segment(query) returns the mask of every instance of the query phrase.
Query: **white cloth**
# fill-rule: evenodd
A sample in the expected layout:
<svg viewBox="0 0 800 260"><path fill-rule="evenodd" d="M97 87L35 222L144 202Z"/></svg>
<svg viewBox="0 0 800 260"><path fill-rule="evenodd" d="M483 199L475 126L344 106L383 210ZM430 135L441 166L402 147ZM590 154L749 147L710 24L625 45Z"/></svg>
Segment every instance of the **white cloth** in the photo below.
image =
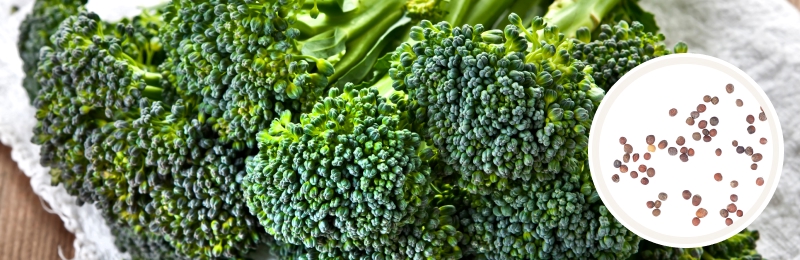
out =
<svg viewBox="0 0 800 260"><path fill-rule="evenodd" d="M690 52L711 55L730 62L745 71L762 86L777 110L784 134L785 146L785 164L779 187L767 208L751 227L760 230L761 236L757 249L768 259L800 259L800 218L800 147L800 117L795 117L800 111L800 89L797 85L800 80L800 13L785 0L642 0L643 9L653 12L670 46L679 40L688 43ZM73 197L69 196L61 186L52 187L47 169L39 165L38 146L29 143L35 123L34 112L21 85L23 74L20 60L16 52L17 27L32 6L32 0L0 0L0 98L0 142L12 147L12 157L26 175L30 176L33 189L64 222L66 229L75 234L76 259L121 259L129 257L119 252L113 245L113 237L95 208L91 205L77 206ZM136 1L91 0L88 7L107 19L114 20L137 11L135 7L160 2L160 0ZM8 15L11 5L18 5L22 9L14 15Z"/></svg>

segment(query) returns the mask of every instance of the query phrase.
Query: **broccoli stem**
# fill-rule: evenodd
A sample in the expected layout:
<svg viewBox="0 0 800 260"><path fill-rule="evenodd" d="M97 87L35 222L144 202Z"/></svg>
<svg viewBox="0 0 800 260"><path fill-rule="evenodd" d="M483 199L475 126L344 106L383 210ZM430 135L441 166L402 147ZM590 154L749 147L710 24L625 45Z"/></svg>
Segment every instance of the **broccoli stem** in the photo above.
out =
<svg viewBox="0 0 800 260"><path fill-rule="evenodd" d="M560 32L565 34L566 37L575 37L575 32L582 27L587 27L593 31L601 22L606 15L616 6L622 1L620 0L583 0L579 1L573 0L556 0L549 8L547 13L544 17L545 21L550 25L554 25L558 27Z"/></svg>
<svg viewBox="0 0 800 260"><path fill-rule="evenodd" d="M462 21L462 24L467 24L474 25L481 24L488 28L493 27L498 18L502 15L515 0L478 0L470 9L470 11ZM454 26L461 26L461 24L454 24Z"/></svg>
<svg viewBox="0 0 800 260"><path fill-rule="evenodd" d="M451 0L447 7L448 11L443 20L448 22L454 25L461 25L466 16L470 10L472 6L475 1L473 0Z"/></svg>

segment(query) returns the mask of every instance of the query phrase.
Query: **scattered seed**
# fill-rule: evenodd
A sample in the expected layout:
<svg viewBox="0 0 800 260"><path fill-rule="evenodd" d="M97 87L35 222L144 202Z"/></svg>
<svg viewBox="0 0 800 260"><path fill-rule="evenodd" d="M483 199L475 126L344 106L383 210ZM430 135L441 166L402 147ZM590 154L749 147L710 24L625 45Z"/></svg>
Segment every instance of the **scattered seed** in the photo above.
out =
<svg viewBox="0 0 800 260"><path fill-rule="evenodd" d="M664 201L666 201L668 197L668 195L664 192L660 192L658 196L659 200Z"/></svg>
<svg viewBox="0 0 800 260"><path fill-rule="evenodd" d="M734 88L733 84L728 84L727 83L726 88L727 93L732 93L734 92Z"/></svg>
<svg viewBox="0 0 800 260"><path fill-rule="evenodd" d="M619 169L621 173L625 173L628 172L628 167L625 165L621 165L619 168Z"/></svg>
<svg viewBox="0 0 800 260"><path fill-rule="evenodd" d="M708 213L706 209L703 208L699 208L696 212L696 217L701 218L702 218L706 217Z"/></svg>
<svg viewBox="0 0 800 260"><path fill-rule="evenodd" d="M757 170L758 166L756 163L752 163L750 168L752 169L750 170Z"/></svg>
<svg viewBox="0 0 800 260"><path fill-rule="evenodd" d="M702 129L705 129L706 128L708 123L707 122L706 120L702 120L698 123L698 127Z"/></svg>
<svg viewBox="0 0 800 260"><path fill-rule="evenodd" d="M706 95L703 97L703 101L707 103L711 101L711 96L707 95Z"/></svg>
<svg viewBox="0 0 800 260"><path fill-rule="evenodd" d="M676 108L673 108L669 110L669 116L672 117L676 116L678 112Z"/></svg>
<svg viewBox="0 0 800 260"><path fill-rule="evenodd" d="M719 98L715 96L713 98L712 96L711 103L714 105L718 104L719 100Z"/></svg>
<svg viewBox="0 0 800 260"><path fill-rule="evenodd" d="M638 167L638 170L641 172L645 172L647 168L646 165L642 164L641 163Z"/></svg>
<svg viewBox="0 0 800 260"><path fill-rule="evenodd" d="M647 150L650 152L655 152L656 148L654 145L648 145Z"/></svg>
<svg viewBox="0 0 800 260"><path fill-rule="evenodd" d="M762 144L766 144L767 143L767 139L762 137L761 139L760 137L760 143Z"/></svg>
<svg viewBox="0 0 800 260"><path fill-rule="evenodd" d="M660 200L656 200L658 201L655 201L654 206L656 208L660 208L662 202Z"/></svg>
<svg viewBox="0 0 800 260"><path fill-rule="evenodd" d="M623 161L624 163L628 163L630 160L630 154L627 153L623 155Z"/></svg>
<svg viewBox="0 0 800 260"><path fill-rule="evenodd" d="M731 194L730 196L730 200L733 202L737 202L738 200L738 195L734 194Z"/></svg>
<svg viewBox="0 0 800 260"><path fill-rule="evenodd" d="M722 181L723 178L722 177L721 173L718 173L714 174L714 179L719 182Z"/></svg>
<svg viewBox="0 0 800 260"><path fill-rule="evenodd" d="M655 173L655 170L652 168L648 168L646 172L649 178L650 176L651 178L654 177Z"/></svg>
<svg viewBox="0 0 800 260"><path fill-rule="evenodd" d="M720 212L719 213L721 217L726 218L727 218L729 214L727 210L725 209L720 209Z"/></svg>
<svg viewBox="0 0 800 260"><path fill-rule="evenodd" d="M759 120L762 121L766 121L767 119L767 118L764 112L761 112L759 115Z"/></svg>
<svg viewBox="0 0 800 260"><path fill-rule="evenodd" d="M677 155L678 151L678 149L674 147L670 147L668 150L668 154L672 156L673 156Z"/></svg>
<svg viewBox="0 0 800 260"><path fill-rule="evenodd" d="M742 217L743 215L743 211L741 210L737 210L736 214L738 218L739 217Z"/></svg>
<svg viewBox="0 0 800 260"><path fill-rule="evenodd" d="M616 174L612 175L612 178L611 178L613 182L618 183L620 179L620 178L618 174Z"/></svg>
<svg viewBox="0 0 800 260"><path fill-rule="evenodd" d="M734 140L733 139L732 144L734 147L738 146L738 141Z"/></svg>
<svg viewBox="0 0 800 260"><path fill-rule="evenodd" d="M621 137L619 138L619 142L621 145L625 145L627 142L627 138L623 137Z"/></svg>
<svg viewBox="0 0 800 260"><path fill-rule="evenodd" d="M710 142L712 140L711 136L707 135L703 137L703 141L706 142Z"/></svg>
<svg viewBox="0 0 800 260"><path fill-rule="evenodd" d="M661 140L663 141L659 142L658 147L660 149L664 149L666 148L668 144L666 140Z"/></svg>
<svg viewBox="0 0 800 260"><path fill-rule="evenodd" d="M649 179L648 181L647 177L643 177L641 180L641 184L646 185L650 184L649 183Z"/></svg>
<svg viewBox="0 0 800 260"><path fill-rule="evenodd" d="M686 147L681 147L680 152L681 153L688 153L688 148Z"/></svg>
<svg viewBox="0 0 800 260"><path fill-rule="evenodd" d="M695 218L692 219L692 223L694 226L698 226L700 223L700 218L695 217Z"/></svg>
<svg viewBox="0 0 800 260"><path fill-rule="evenodd" d="M736 152L740 154L744 153L745 152L745 148L741 146L739 146L736 148Z"/></svg>
<svg viewBox="0 0 800 260"><path fill-rule="evenodd" d="M735 204L733 203L732 203L727 206L727 208L728 212L732 213L736 212L737 208Z"/></svg>
<svg viewBox="0 0 800 260"><path fill-rule="evenodd" d="M691 192L689 190L685 190L682 192L682 196L685 200L689 200L691 197Z"/></svg>
<svg viewBox="0 0 800 260"><path fill-rule="evenodd" d="M630 177L634 179L638 178L638 172L636 171L631 171L630 173Z"/></svg>
<svg viewBox="0 0 800 260"><path fill-rule="evenodd" d="M683 136L679 136L676 141L676 145L677 143L680 147L681 146L685 144L685 138Z"/></svg>
<svg viewBox="0 0 800 260"><path fill-rule="evenodd" d="M762 160L763 158L763 157L760 153L756 153L752 155L751 158L753 162L758 162Z"/></svg>
<svg viewBox="0 0 800 260"><path fill-rule="evenodd" d="M710 134L710 133L709 129L702 129L701 131L702 135L703 135L705 136Z"/></svg>
<svg viewBox="0 0 800 260"><path fill-rule="evenodd" d="M695 152L693 148L689 148L687 153L690 157L693 156L694 156Z"/></svg>
<svg viewBox="0 0 800 260"><path fill-rule="evenodd" d="M762 186L764 183L764 179L762 177L758 177L756 180L756 184L759 186Z"/></svg>
<svg viewBox="0 0 800 260"><path fill-rule="evenodd" d="M719 148L718 147L715 151L715 153L717 156L721 156L722 152L723 151Z"/></svg>
<svg viewBox="0 0 800 260"><path fill-rule="evenodd" d="M733 220L730 218L726 218L725 222L727 226L729 226L733 224Z"/></svg>
<svg viewBox="0 0 800 260"><path fill-rule="evenodd" d="M645 153L643 157L644 157L645 160L649 160L651 159L651 155L648 151L648 153Z"/></svg>
<svg viewBox="0 0 800 260"><path fill-rule="evenodd" d="M753 155L754 151L752 147L749 146L745 148L745 154L749 156Z"/></svg>
<svg viewBox="0 0 800 260"><path fill-rule="evenodd" d="M634 153L633 156L633 162L634 162L638 161L639 157L639 154L638 153Z"/></svg>
<svg viewBox="0 0 800 260"><path fill-rule="evenodd" d="M661 212L660 209L654 209L652 212L653 216L657 216L656 217L660 215Z"/></svg>
<svg viewBox="0 0 800 260"><path fill-rule="evenodd" d="M627 153L632 153L633 151L633 149L631 145L629 144L625 144L624 147L624 151Z"/></svg>
<svg viewBox="0 0 800 260"><path fill-rule="evenodd" d="M709 129L709 133L708 135L712 137L715 137L717 134L717 130L715 129L711 129L710 131Z"/></svg>
<svg viewBox="0 0 800 260"><path fill-rule="evenodd" d="M684 153L680 155L679 158L682 162L688 162L688 158L689 159L687 154L685 153Z"/></svg>
<svg viewBox="0 0 800 260"><path fill-rule="evenodd" d="M646 137L646 142L649 146L650 145L654 144L655 140L655 139L654 135L649 135L647 136Z"/></svg>
<svg viewBox="0 0 800 260"><path fill-rule="evenodd" d="M646 204L647 208L651 209L653 208L655 203L652 201L647 201Z"/></svg>
<svg viewBox="0 0 800 260"><path fill-rule="evenodd" d="M615 168L619 168L622 164L622 162L618 160L615 160L613 164Z"/></svg>
<svg viewBox="0 0 800 260"><path fill-rule="evenodd" d="M739 187L738 186L738 181L734 180L730 182L730 186L733 188Z"/></svg>
<svg viewBox="0 0 800 260"><path fill-rule="evenodd" d="M743 105L743 101L741 99L737 99L736 102L735 102L738 107L742 107Z"/></svg>
<svg viewBox="0 0 800 260"><path fill-rule="evenodd" d="M699 206L702 200L702 198L698 195L694 195L692 198L692 205L695 206Z"/></svg>
<svg viewBox="0 0 800 260"><path fill-rule="evenodd" d="M693 112L690 112L690 117L694 119L697 119L699 116L699 112L695 111L691 111Z"/></svg>
<svg viewBox="0 0 800 260"><path fill-rule="evenodd" d="M694 125L694 119L692 117L688 117L686 120L686 123L691 126L692 125Z"/></svg>
<svg viewBox="0 0 800 260"><path fill-rule="evenodd" d="M699 132L695 132L692 134L692 138L696 141L699 141L701 138L701 134Z"/></svg>
<svg viewBox="0 0 800 260"><path fill-rule="evenodd" d="M753 125L749 125L751 126L748 126L747 131L750 135L751 134L755 133L756 130L754 126Z"/></svg>
<svg viewBox="0 0 800 260"><path fill-rule="evenodd" d="M746 118L746 122L749 124L753 124L755 119L754 120L754 116L752 115L747 115Z"/></svg>
<svg viewBox="0 0 800 260"><path fill-rule="evenodd" d="M719 123L719 119L716 117L712 117L709 119L709 123L713 126L715 126Z"/></svg>
<svg viewBox="0 0 800 260"><path fill-rule="evenodd" d="M700 113L702 113L706 111L706 106L703 104L699 104L697 107L697 111Z"/></svg>

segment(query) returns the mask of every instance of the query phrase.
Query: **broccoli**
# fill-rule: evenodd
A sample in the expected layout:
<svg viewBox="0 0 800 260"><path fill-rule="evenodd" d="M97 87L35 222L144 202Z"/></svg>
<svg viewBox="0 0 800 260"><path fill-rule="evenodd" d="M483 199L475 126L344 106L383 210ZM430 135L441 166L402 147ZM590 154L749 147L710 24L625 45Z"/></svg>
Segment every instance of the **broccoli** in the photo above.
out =
<svg viewBox="0 0 800 260"><path fill-rule="evenodd" d="M759 260L763 257L755 251L756 242L759 238L758 231L745 229L732 237L721 242L700 248L692 248L686 249L666 247L644 240L639 244L639 251L633 256L630 259L684 260L704 260L725 259L748 260Z"/></svg>

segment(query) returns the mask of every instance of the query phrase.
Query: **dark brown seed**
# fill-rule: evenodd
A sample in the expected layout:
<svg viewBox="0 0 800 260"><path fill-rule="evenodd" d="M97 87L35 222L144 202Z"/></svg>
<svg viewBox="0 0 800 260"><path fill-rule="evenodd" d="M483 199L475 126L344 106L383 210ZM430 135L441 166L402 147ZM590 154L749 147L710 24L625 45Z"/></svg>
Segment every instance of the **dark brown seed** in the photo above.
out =
<svg viewBox="0 0 800 260"><path fill-rule="evenodd" d="M767 119L767 118L764 112L761 112L759 115L759 120L762 121L766 121Z"/></svg>
<svg viewBox="0 0 800 260"><path fill-rule="evenodd" d="M660 149L664 149L666 148L668 144L666 140L661 140L663 141L659 142L658 147Z"/></svg>
<svg viewBox="0 0 800 260"><path fill-rule="evenodd" d="M706 106L703 104L699 104L697 107L697 111L700 113L702 113L706 111Z"/></svg>
<svg viewBox="0 0 800 260"><path fill-rule="evenodd" d="M654 209L652 212L653 216L657 216L656 217L660 215L661 212L660 209Z"/></svg>
<svg viewBox="0 0 800 260"><path fill-rule="evenodd" d="M645 153L643 157L644 157L645 160L649 160L651 159L651 155L648 151L648 153Z"/></svg>
<svg viewBox="0 0 800 260"><path fill-rule="evenodd" d="M734 147L738 146L738 141L734 140L733 139L732 144Z"/></svg>
<svg viewBox="0 0 800 260"><path fill-rule="evenodd" d="M646 172L649 178L650 176L651 178L654 177L655 173L655 170L652 168L648 168Z"/></svg>
<svg viewBox="0 0 800 260"><path fill-rule="evenodd" d="M618 160L615 160L613 164L615 168L619 168L622 164L622 162Z"/></svg>
<svg viewBox="0 0 800 260"><path fill-rule="evenodd" d="M733 220L730 218L726 218L725 222L727 226L729 226L733 224Z"/></svg>
<svg viewBox="0 0 800 260"><path fill-rule="evenodd" d="M683 136L679 136L676 141L676 145L677 143L680 147L681 146L685 144L685 138Z"/></svg>
<svg viewBox="0 0 800 260"><path fill-rule="evenodd" d="M749 124L753 124L755 119L754 120L754 116L752 115L747 115L746 118L746 122Z"/></svg>
<svg viewBox="0 0 800 260"><path fill-rule="evenodd" d="M712 117L709 119L709 123L713 126L715 126L719 123L719 119L716 117Z"/></svg>
<svg viewBox="0 0 800 260"><path fill-rule="evenodd" d="M745 154L749 156L751 156L754 152L753 148L749 146L745 148Z"/></svg>
<svg viewBox="0 0 800 260"><path fill-rule="evenodd" d="M753 162L758 162L762 160L763 158L763 157L760 153L756 153L752 155L751 158Z"/></svg>
<svg viewBox="0 0 800 260"><path fill-rule="evenodd" d="M728 84L727 83L726 88L727 93L732 93L734 92L734 88L733 84Z"/></svg>
<svg viewBox="0 0 800 260"><path fill-rule="evenodd" d="M723 178L722 177L721 173L718 173L714 174L714 179L719 182L722 181Z"/></svg>
<svg viewBox="0 0 800 260"><path fill-rule="evenodd" d="M621 137L619 138L619 142L621 145L625 145L627 143L627 139L625 137Z"/></svg>
<svg viewBox="0 0 800 260"><path fill-rule="evenodd" d="M719 213L721 217L726 218L727 218L729 214L727 210L725 209L720 209L720 212Z"/></svg>
<svg viewBox="0 0 800 260"><path fill-rule="evenodd" d="M717 130L715 129L711 129L710 131L709 129L709 133L708 135L712 137L715 137L717 134Z"/></svg>
<svg viewBox="0 0 800 260"><path fill-rule="evenodd" d="M638 172L634 171L631 171L630 173L630 177L635 179L638 178Z"/></svg>
<svg viewBox="0 0 800 260"><path fill-rule="evenodd" d="M740 154L744 153L745 152L745 148L741 146L739 146L736 148L736 152Z"/></svg>
<svg viewBox="0 0 800 260"><path fill-rule="evenodd" d="M660 208L662 202L660 200L656 200L654 204L655 208Z"/></svg>
<svg viewBox="0 0 800 260"><path fill-rule="evenodd" d="M722 152L723 151L719 148L718 147L715 151L715 153L717 156L721 156Z"/></svg>
<svg viewBox="0 0 800 260"><path fill-rule="evenodd" d="M738 200L738 195L734 194L731 194L730 196L730 200L733 202L737 202Z"/></svg>
<svg viewBox="0 0 800 260"><path fill-rule="evenodd" d="M696 212L696 217L700 218L704 218L708 214L707 210L703 208L699 208Z"/></svg>
<svg viewBox="0 0 800 260"><path fill-rule="evenodd" d="M689 200L691 197L691 192L689 190L685 190L682 192L682 196L685 200Z"/></svg>
<svg viewBox="0 0 800 260"><path fill-rule="evenodd" d="M647 208L651 209L653 208L655 203L652 201L647 201L646 204Z"/></svg>
<svg viewBox="0 0 800 260"><path fill-rule="evenodd" d="M677 109L673 108L669 110L669 116L672 117L676 116L678 112Z"/></svg>
<svg viewBox="0 0 800 260"><path fill-rule="evenodd" d="M612 181L616 183L618 183L620 179L619 175L618 174L614 174L613 176L612 174Z"/></svg>
<svg viewBox="0 0 800 260"><path fill-rule="evenodd" d="M702 129L705 129L706 128L708 123L707 122L706 120L702 120L698 123L698 127Z"/></svg>
<svg viewBox="0 0 800 260"><path fill-rule="evenodd" d="M734 188L738 187L738 181L734 180L732 181L731 181L730 185L733 189Z"/></svg>
<svg viewBox="0 0 800 260"><path fill-rule="evenodd" d="M631 145L629 144L625 144L624 147L624 152L627 153L632 153L633 151L633 149Z"/></svg>
<svg viewBox="0 0 800 260"><path fill-rule="evenodd" d="M700 218L695 217L692 219L692 223L694 226L698 226L700 223Z"/></svg>
<svg viewBox="0 0 800 260"><path fill-rule="evenodd" d="M692 198L692 205L695 206L699 206L701 202L702 198L698 195L694 195Z"/></svg>
<svg viewBox="0 0 800 260"><path fill-rule="evenodd" d="M692 134L692 138L696 141L699 141L701 138L701 134L699 132L695 132Z"/></svg>
<svg viewBox="0 0 800 260"><path fill-rule="evenodd" d="M641 172L645 172L647 168L646 165L642 164L641 163L638 167L638 170Z"/></svg>
<svg viewBox="0 0 800 260"><path fill-rule="evenodd" d="M650 145L654 144L655 140L655 139L654 135L649 135L647 136L646 137L646 142L649 146Z"/></svg>
<svg viewBox="0 0 800 260"><path fill-rule="evenodd" d="M712 96L711 103L714 105L718 104L719 100L719 98L715 96L713 98Z"/></svg>
<svg viewBox="0 0 800 260"><path fill-rule="evenodd" d="M742 107L743 105L743 101L741 99L737 99L736 102L735 102L738 107Z"/></svg>
<svg viewBox="0 0 800 260"><path fill-rule="evenodd" d="M710 142L712 140L711 136L707 135L703 137L703 141L706 142Z"/></svg>
<svg viewBox="0 0 800 260"><path fill-rule="evenodd" d="M705 136L710 134L710 133L709 129L702 129L701 131L702 135L703 135Z"/></svg>
<svg viewBox="0 0 800 260"><path fill-rule="evenodd" d="M732 213L736 212L737 208L737 206L733 203L732 203L728 205L726 209L728 210L728 212Z"/></svg>
<svg viewBox="0 0 800 260"><path fill-rule="evenodd" d="M762 137L761 139L760 137L760 143L762 144L766 144L767 143L767 139Z"/></svg>
<svg viewBox="0 0 800 260"><path fill-rule="evenodd" d="M753 125L749 125L751 126L748 126L747 131L750 134L752 134L756 132L756 130L754 126Z"/></svg>
<svg viewBox="0 0 800 260"><path fill-rule="evenodd" d="M681 147L680 152L681 153L688 153L688 148L686 147Z"/></svg>
<svg viewBox="0 0 800 260"><path fill-rule="evenodd" d="M660 192L658 196L659 200L664 201L666 201L668 197L668 195L664 192Z"/></svg>
<svg viewBox="0 0 800 260"><path fill-rule="evenodd" d="M711 96L707 95L706 95L703 97L703 101L707 103L711 101Z"/></svg>
<svg viewBox="0 0 800 260"><path fill-rule="evenodd" d="M638 161L639 157L639 154L638 153L634 153L633 156L633 162L634 162Z"/></svg>
<svg viewBox="0 0 800 260"><path fill-rule="evenodd" d="M643 177L641 180L641 184L646 185L650 184L649 183L649 179L648 181L647 177Z"/></svg>
<svg viewBox="0 0 800 260"><path fill-rule="evenodd" d="M694 156L695 152L693 148L689 148L687 154L690 156Z"/></svg>
<svg viewBox="0 0 800 260"><path fill-rule="evenodd" d="M684 153L680 155L679 158L682 162L688 162L689 159L687 154Z"/></svg>
<svg viewBox="0 0 800 260"><path fill-rule="evenodd" d="M686 123L691 126L692 125L694 125L694 119L692 117L688 117L686 120Z"/></svg>
<svg viewBox="0 0 800 260"><path fill-rule="evenodd" d="M758 177L756 180L757 187L758 186L762 186L764 183L764 179L762 177Z"/></svg>
<svg viewBox="0 0 800 260"><path fill-rule="evenodd" d="M670 147L668 150L668 154L672 156L673 156L677 155L678 151L678 149L674 147Z"/></svg>
<svg viewBox="0 0 800 260"><path fill-rule="evenodd" d="M628 171L628 167L625 165L621 165L619 168L620 172L623 173L627 173Z"/></svg>
<svg viewBox="0 0 800 260"><path fill-rule="evenodd" d="M756 163L752 163L750 168L752 169L750 170L757 170L758 166Z"/></svg>
<svg viewBox="0 0 800 260"><path fill-rule="evenodd" d="M736 214L738 218L739 217L742 217L743 215L743 211L741 210L737 210Z"/></svg>
<svg viewBox="0 0 800 260"><path fill-rule="evenodd" d="M694 119L697 119L699 116L699 112L695 111L691 111L693 112L690 112L690 117Z"/></svg>

